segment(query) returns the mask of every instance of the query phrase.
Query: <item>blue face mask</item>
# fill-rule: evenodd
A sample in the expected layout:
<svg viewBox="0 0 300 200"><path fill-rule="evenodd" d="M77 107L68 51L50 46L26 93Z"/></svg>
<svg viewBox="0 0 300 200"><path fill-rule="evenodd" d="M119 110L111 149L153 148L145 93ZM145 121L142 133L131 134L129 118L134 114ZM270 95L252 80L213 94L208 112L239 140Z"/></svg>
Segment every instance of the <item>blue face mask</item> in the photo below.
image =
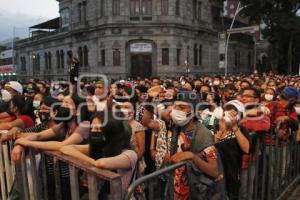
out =
<svg viewBox="0 0 300 200"><path fill-rule="evenodd" d="M41 102L39 101L33 101L33 106L35 110L38 110L40 107Z"/></svg>

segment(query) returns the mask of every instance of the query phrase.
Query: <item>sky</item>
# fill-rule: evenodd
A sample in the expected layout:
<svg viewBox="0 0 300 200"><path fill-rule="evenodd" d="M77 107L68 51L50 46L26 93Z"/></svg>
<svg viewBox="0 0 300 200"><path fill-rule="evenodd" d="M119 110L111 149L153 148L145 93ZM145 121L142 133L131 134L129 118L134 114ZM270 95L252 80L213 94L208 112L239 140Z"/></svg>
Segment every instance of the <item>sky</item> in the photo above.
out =
<svg viewBox="0 0 300 200"><path fill-rule="evenodd" d="M59 16L58 10L59 10L58 6L58 2L55 0L0 0L0 41L8 39L13 38L14 33L15 31L15 37L25 38L29 36L28 27L48 20Z"/></svg>

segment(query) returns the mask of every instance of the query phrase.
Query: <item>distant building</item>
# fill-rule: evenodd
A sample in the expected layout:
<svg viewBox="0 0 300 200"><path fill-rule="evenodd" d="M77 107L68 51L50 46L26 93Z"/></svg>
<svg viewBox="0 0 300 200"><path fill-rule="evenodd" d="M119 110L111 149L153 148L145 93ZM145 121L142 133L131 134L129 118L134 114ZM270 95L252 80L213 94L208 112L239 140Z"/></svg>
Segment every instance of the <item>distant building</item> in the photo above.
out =
<svg viewBox="0 0 300 200"><path fill-rule="evenodd" d="M66 53L70 50L77 54L80 64L80 72L102 73L114 78L127 77L176 76L185 73L187 69L191 75L208 74L224 74L224 69L218 69L219 57L219 50L218 33L223 30L223 1L216 0L84 0L58 0L59 4L60 17L31 27L31 37L17 42L15 46L16 52L15 62L18 76L25 79L31 77L46 79L67 79L68 69L66 61ZM229 73L249 72L253 63L253 41L247 37L239 37L233 36L230 44L229 67ZM184 65L187 60L187 67Z"/></svg>
<svg viewBox="0 0 300 200"><path fill-rule="evenodd" d="M9 40L0 41L0 45L1 45L3 49L2 52L0 49L0 80L10 80L14 78L14 74L13 61L13 48L12 50L13 44L12 39L7 39Z"/></svg>

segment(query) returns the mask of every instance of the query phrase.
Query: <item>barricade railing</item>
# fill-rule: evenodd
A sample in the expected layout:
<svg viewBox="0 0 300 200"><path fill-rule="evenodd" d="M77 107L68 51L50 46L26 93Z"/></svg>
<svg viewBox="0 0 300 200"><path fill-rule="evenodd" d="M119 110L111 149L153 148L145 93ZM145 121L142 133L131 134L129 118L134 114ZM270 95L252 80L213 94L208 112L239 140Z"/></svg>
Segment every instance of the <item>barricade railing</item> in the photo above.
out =
<svg viewBox="0 0 300 200"><path fill-rule="evenodd" d="M15 171L14 163L11 160L11 151L13 144L12 146L12 141L5 141L7 142L2 142L0 146L0 179L1 199L7 199L9 191L10 191L13 184L14 177Z"/></svg>
<svg viewBox="0 0 300 200"><path fill-rule="evenodd" d="M278 137L277 130L275 130L275 133L270 135L274 143L272 144L266 143L266 134L270 134L269 132L264 132L250 133L250 145L251 147L249 155L249 164L247 168L241 170L241 185L239 199L244 200L266 200L276 199L280 200L283 199L293 185L300 181L300 144L296 139L296 133L291 131L287 140L283 140ZM129 200L130 198L137 190L139 186L143 186L145 193L147 199L158 199L153 195L156 195L160 192L156 190L168 190L159 199L172 199L174 190L173 179L173 173L175 169L185 166L185 161L162 169L138 179L132 183L127 192L125 200ZM166 188L165 185L156 186L154 191L154 186L161 177L165 178L164 182L168 184Z"/></svg>
<svg viewBox="0 0 300 200"><path fill-rule="evenodd" d="M101 189L105 182L108 182L110 192L108 198L112 200L119 200L123 197L120 191L121 185L121 179L120 175L111 171L97 168L84 163L77 159L62 154L62 153L54 151L49 151L37 152L33 149L29 149L20 162L15 163L16 174L16 178L13 179L14 170L8 170L9 166L0 165L0 173L2 199L9 199L10 193L17 193L21 199L28 200L38 200L42 199L46 200L57 199L55 200L67 199L80 200L84 195L91 200L95 200L99 198L98 196ZM5 145L6 141L2 146L4 155L9 151ZM1 154L0 159L8 157ZM4 162L7 163L11 163L10 158ZM10 169L14 169L14 164L12 164ZM66 171L62 170L64 164ZM3 174L7 175L3 178L1 175ZM10 190L13 184L13 191Z"/></svg>
<svg viewBox="0 0 300 200"><path fill-rule="evenodd" d="M241 187L246 186L247 190L240 190L240 200L246 199L250 200L255 199L259 200L270 199L281 199L288 193L287 189L291 187L295 181L300 181L300 167L299 163L300 155L300 143L297 142L296 137L296 132L290 131L286 139L279 138L278 130L275 130L274 134L266 133L259 133L251 134L251 144L252 148L249 157L249 165L247 169L242 169L242 173L245 173L247 178L241 180ZM266 143L266 134L271 135L271 140Z"/></svg>
<svg viewBox="0 0 300 200"><path fill-rule="evenodd" d="M174 191L173 188L173 174L176 169L180 168L185 166L187 161L185 161L175 164L169 166L142 177L133 182L128 189L125 198L125 200L130 200L135 191L137 191L139 187L143 187L144 191L144 195L146 195L146 199L150 200L157 199L174 199L173 196ZM162 191L158 191L159 188ZM162 189L166 189L163 192Z"/></svg>

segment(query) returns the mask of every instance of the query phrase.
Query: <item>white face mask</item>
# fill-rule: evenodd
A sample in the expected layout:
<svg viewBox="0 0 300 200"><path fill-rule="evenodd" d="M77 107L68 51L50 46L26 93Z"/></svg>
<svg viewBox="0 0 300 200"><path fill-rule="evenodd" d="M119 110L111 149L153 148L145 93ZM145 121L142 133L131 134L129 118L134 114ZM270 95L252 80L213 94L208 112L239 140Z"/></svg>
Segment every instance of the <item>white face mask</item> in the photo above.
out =
<svg viewBox="0 0 300 200"><path fill-rule="evenodd" d="M223 120L224 118L225 123L230 125L232 123L230 113L230 111L224 111L224 115ZM239 115L237 115L236 118L237 121L241 120L240 119Z"/></svg>
<svg viewBox="0 0 300 200"><path fill-rule="evenodd" d="M295 108L297 115L300 115L300 107L295 107Z"/></svg>
<svg viewBox="0 0 300 200"><path fill-rule="evenodd" d="M9 102L10 101L12 97L10 93L6 90L1 90L2 101L3 100L5 102Z"/></svg>
<svg viewBox="0 0 300 200"><path fill-rule="evenodd" d="M36 100L37 101L33 101L33 106L36 110L39 109L40 105L41 102Z"/></svg>
<svg viewBox="0 0 300 200"><path fill-rule="evenodd" d="M171 113L171 115L173 122L177 125L181 127L183 127L190 122L193 117L193 116L191 113L190 115L187 113L186 112L174 109L173 109Z"/></svg>
<svg viewBox="0 0 300 200"><path fill-rule="evenodd" d="M272 101L274 97L274 96L269 94L265 94L265 99L268 101Z"/></svg>
<svg viewBox="0 0 300 200"><path fill-rule="evenodd" d="M126 120L128 120L132 118L131 115L131 114L130 110L122 108L120 110L124 115Z"/></svg>
<svg viewBox="0 0 300 200"><path fill-rule="evenodd" d="M220 81L215 81L214 80L213 85L220 85Z"/></svg>

